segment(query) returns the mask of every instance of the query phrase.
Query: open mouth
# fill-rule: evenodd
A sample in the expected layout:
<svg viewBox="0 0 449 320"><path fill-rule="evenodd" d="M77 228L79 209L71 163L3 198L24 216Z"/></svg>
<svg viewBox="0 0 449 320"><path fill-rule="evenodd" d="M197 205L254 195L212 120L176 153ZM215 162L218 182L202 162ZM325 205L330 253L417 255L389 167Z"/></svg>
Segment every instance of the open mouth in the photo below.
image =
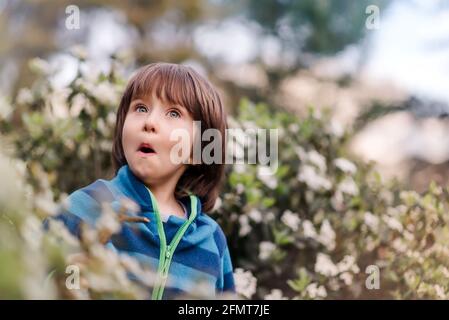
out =
<svg viewBox="0 0 449 320"><path fill-rule="evenodd" d="M149 155L153 154L157 154L156 153L154 149L151 145L144 143L145 144L141 144L138 150L141 153Z"/></svg>

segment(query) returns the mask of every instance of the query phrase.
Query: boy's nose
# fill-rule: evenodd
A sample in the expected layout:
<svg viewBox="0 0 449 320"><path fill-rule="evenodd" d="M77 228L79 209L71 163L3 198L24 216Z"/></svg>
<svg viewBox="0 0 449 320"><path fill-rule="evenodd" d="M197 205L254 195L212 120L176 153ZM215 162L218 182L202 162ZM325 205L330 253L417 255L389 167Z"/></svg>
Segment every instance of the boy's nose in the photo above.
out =
<svg viewBox="0 0 449 320"><path fill-rule="evenodd" d="M146 118L145 121L144 126L144 130L146 131L150 131L157 132L160 120L158 120L158 117L155 112L150 112Z"/></svg>

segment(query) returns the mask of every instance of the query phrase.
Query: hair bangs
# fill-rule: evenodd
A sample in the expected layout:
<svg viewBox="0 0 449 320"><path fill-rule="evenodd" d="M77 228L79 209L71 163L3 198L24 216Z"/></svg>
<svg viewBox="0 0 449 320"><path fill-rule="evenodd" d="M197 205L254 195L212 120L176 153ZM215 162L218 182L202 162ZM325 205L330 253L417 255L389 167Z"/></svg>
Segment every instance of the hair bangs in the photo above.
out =
<svg viewBox="0 0 449 320"><path fill-rule="evenodd" d="M197 119L198 112L200 107L195 91L195 85L187 69L181 69L176 65L160 63L162 64L151 65L137 73L133 78L131 83L132 91L131 100L142 98L146 98L150 99L153 95L163 102L174 105L179 105L183 107Z"/></svg>

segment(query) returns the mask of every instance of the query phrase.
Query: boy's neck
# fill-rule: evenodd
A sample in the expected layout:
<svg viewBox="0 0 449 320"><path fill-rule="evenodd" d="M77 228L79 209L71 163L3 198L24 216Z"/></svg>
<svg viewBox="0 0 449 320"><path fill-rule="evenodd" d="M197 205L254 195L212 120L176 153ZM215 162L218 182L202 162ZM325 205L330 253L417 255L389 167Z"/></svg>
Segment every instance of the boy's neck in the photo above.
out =
<svg viewBox="0 0 449 320"><path fill-rule="evenodd" d="M173 191L169 190L167 190L167 191L162 188L150 187L150 189L156 200L161 211L161 206L163 206L163 204L172 203L176 200L173 194Z"/></svg>
<svg viewBox="0 0 449 320"><path fill-rule="evenodd" d="M182 206L178 202L174 194L176 184L170 183L168 182L163 184L147 185L154 197L157 202L158 208L161 213L167 213L174 214L181 217L185 217L184 210Z"/></svg>

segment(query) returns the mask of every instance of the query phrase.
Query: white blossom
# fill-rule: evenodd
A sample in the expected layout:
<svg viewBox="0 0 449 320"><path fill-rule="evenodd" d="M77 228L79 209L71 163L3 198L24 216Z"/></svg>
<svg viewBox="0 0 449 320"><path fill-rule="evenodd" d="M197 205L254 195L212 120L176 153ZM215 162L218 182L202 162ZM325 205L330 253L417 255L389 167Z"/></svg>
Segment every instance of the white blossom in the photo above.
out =
<svg viewBox="0 0 449 320"><path fill-rule="evenodd" d="M244 215L240 215L239 218L239 226L240 224L239 235L241 237L243 237L250 233L251 229L252 229L249 223L249 219L248 216Z"/></svg>
<svg viewBox="0 0 449 320"><path fill-rule="evenodd" d="M255 294L257 286L257 280L250 271L245 271L240 268L236 268L234 274L235 283L235 287L237 294L238 294L248 299L249 299Z"/></svg>
<svg viewBox="0 0 449 320"><path fill-rule="evenodd" d="M379 223L379 218L370 212L365 212L364 217L364 222L373 232L377 232L378 231Z"/></svg>
<svg viewBox="0 0 449 320"><path fill-rule="evenodd" d="M449 269L447 267L443 266L442 265L440 269L444 276L444 277L449 278Z"/></svg>
<svg viewBox="0 0 449 320"><path fill-rule="evenodd" d="M405 253L407 249L407 246L403 240L399 238L396 238L392 243L393 248L397 251L403 253Z"/></svg>
<svg viewBox="0 0 449 320"><path fill-rule="evenodd" d="M336 191L332 197L331 199L331 203L332 207L336 210L342 210L344 207L344 198L342 193L340 190L336 190Z"/></svg>
<svg viewBox="0 0 449 320"><path fill-rule="evenodd" d="M113 145L112 141L108 140L104 140L100 141L99 145L99 149L104 151L107 152L111 149Z"/></svg>
<svg viewBox="0 0 449 320"><path fill-rule="evenodd" d="M264 216L265 220L267 223L272 221L275 220L275 214L271 211L267 212Z"/></svg>
<svg viewBox="0 0 449 320"><path fill-rule="evenodd" d="M315 228L312 222L308 220L305 220L302 224L304 236L307 237L315 239L317 238L317 233Z"/></svg>
<svg viewBox="0 0 449 320"><path fill-rule="evenodd" d="M288 300L288 298L283 296L283 294L281 290L279 289L272 289L271 292L264 297L264 300Z"/></svg>
<svg viewBox="0 0 449 320"><path fill-rule="evenodd" d="M272 254L275 250L276 249L276 245L273 243L269 241L261 241L259 244L259 259L262 260L266 260L270 258Z"/></svg>
<svg viewBox="0 0 449 320"><path fill-rule="evenodd" d="M0 95L0 119L8 120L10 117L12 113L12 107L6 97Z"/></svg>
<svg viewBox="0 0 449 320"><path fill-rule="evenodd" d="M344 273L342 272L350 271L354 273L358 273L360 270L356 263L356 261L355 257L350 255L347 255L336 265L339 273Z"/></svg>
<svg viewBox="0 0 449 320"><path fill-rule="evenodd" d="M437 284L435 286L434 284L435 293L437 294L438 298L443 299L447 298L446 297L444 289L441 285Z"/></svg>
<svg viewBox="0 0 449 320"><path fill-rule="evenodd" d="M325 276L333 276L337 275L339 270L338 269L336 265L332 262L331 258L327 255L322 253L318 253L315 265L315 272L317 272L324 275Z"/></svg>
<svg viewBox="0 0 449 320"><path fill-rule="evenodd" d="M396 217L400 216L401 212L401 208L397 207L388 207L387 210L387 215L391 216L392 217Z"/></svg>
<svg viewBox="0 0 449 320"><path fill-rule="evenodd" d="M105 120L102 118L98 118L97 121L97 128L101 134L101 135L106 136L108 136L110 131L110 128L106 126Z"/></svg>
<svg viewBox="0 0 449 320"><path fill-rule="evenodd" d="M305 183L312 189L316 191L323 189L328 190L330 189L332 185L330 180L325 177L322 176L317 173L315 168L311 166L307 165L303 165L305 166L302 166L299 172L297 177L299 181L301 181Z"/></svg>
<svg viewBox="0 0 449 320"><path fill-rule="evenodd" d="M66 88L66 89L57 90L52 92L49 97L51 108L51 114L52 118L57 119L65 119L69 117L69 107L67 103L67 99L71 91L71 90Z"/></svg>
<svg viewBox="0 0 449 320"><path fill-rule="evenodd" d="M84 160L85 159L90 155L90 149L88 145L86 144L81 144L78 150L78 154L80 158Z"/></svg>
<svg viewBox="0 0 449 320"><path fill-rule="evenodd" d="M346 286L350 286L352 284L353 280L353 276L352 274L348 272L343 272L345 273L340 274L339 278L344 281L344 282Z"/></svg>
<svg viewBox="0 0 449 320"><path fill-rule="evenodd" d="M336 234L328 220L326 218L321 225L320 232L318 239L328 250L333 250L335 247L335 242Z"/></svg>
<svg viewBox="0 0 449 320"><path fill-rule="evenodd" d="M298 216L298 214L291 211L290 210L286 210L283 214L281 218L281 220L283 223L294 231L297 231L301 220Z"/></svg>
<svg viewBox="0 0 449 320"><path fill-rule="evenodd" d="M247 171L246 166L245 164L237 163L236 162L233 166L234 171L239 174L242 174L246 172Z"/></svg>
<svg viewBox="0 0 449 320"><path fill-rule="evenodd" d="M344 129L341 123L335 119L332 119L330 122L329 130L331 134L335 135L337 137L342 137L344 133Z"/></svg>
<svg viewBox="0 0 449 320"><path fill-rule="evenodd" d="M50 64L46 61L40 58L37 57L32 59L29 62L29 66L31 70L37 73L44 74L48 74L50 71Z"/></svg>
<svg viewBox="0 0 449 320"><path fill-rule="evenodd" d="M236 193L238 194L242 194L245 190L245 188L243 184L239 183L236 186Z"/></svg>
<svg viewBox="0 0 449 320"><path fill-rule="evenodd" d="M309 297L313 299L316 298L323 298L327 297L327 292L323 285L319 286L318 287L317 283L312 283L308 285L305 290Z"/></svg>
<svg viewBox="0 0 449 320"><path fill-rule="evenodd" d="M113 86L111 83L105 82L101 82L101 83L93 87L89 88L91 93L99 102L104 104L107 105L115 105L119 99L119 96L117 91Z"/></svg>
<svg viewBox="0 0 449 320"><path fill-rule="evenodd" d="M41 210L42 211L47 215L53 216L57 214L58 210L58 206L56 204L53 200L53 193L49 190L48 189L49 192L42 193L35 195L35 199L34 203L37 209Z"/></svg>
<svg viewBox="0 0 449 320"><path fill-rule="evenodd" d="M384 222L386 223L388 227L394 230L401 232L403 231L403 227L401 223L396 219L392 217L384 215L383 218Z"/></svg>
<svg viewBox="0 0 449 320"><path fill-rule="evenodd" d="M30 214L25 220L23 224L21 229L21 233L24 239L30 247L34 250L36 250L40 248L43 236L43 231L41 221L34 216Z"/></svg>
<svg viewBox="0 0 449 320"><path fill-rule="evenodd" d="M121 225L119 221L118 216L113 210L108 203L102 203L102 212L99 218L97 219L96 224L96 228L99 230L106 231L112 234L116 233L121 229Z"/></svg>
<svg viewBox="0 0 449 320"><path fill-rule="evenodd" d="M73 246L78 246L79 242L78 238L73 235L66 227L62 221L53 219L49 219L49 231L51 234L56 236L56 237L61 239L66 243Z"/></svg>
<svg viewBox="0 0 449 320"><path fill-rule="evenodd" d="M82 60L86 60L88 56L88 52L86 47L81 45L75 45L70 48L70 53L77 58Z"/></svg>
<svg viewBox="0 0 449 320"><path fill-rule="evenodd" d="M404 230L402 234L405 240L408 241L413 241L415 237L413 233L406 230Z"/></svg>
<svg viewBox="0 0 449 320"><path fill-rule="evenodd" d="M341 170L346 173L353 174L357 171L356 165L352 162L344 158L338 158L334 160L334 162L335 166Z"/></svg>
<svg viewBox="0 0 449 320"><path fill-rule="evenodd" d="M145 269L139 264L137 260L128 255L123 253L119 255L120 261L124 268L139 278L139 281L148 286L154 286L155 282L157 278L157 275L155 271L150 269Z"/></svg>
<svg viewBox="0 0 449 320"><path fill-rule="evenodd" d="M259 223L262 221L262 215L260 211L255 208L252 208L248 214L248 215L254 222Z"/></svg>
<svg viewBox="0 0 449 320"><path fill-rule="evenodd" d="M78 117L82 110L85 110L87 114L88 114L92 115L94 111L94 108L89 100L84 94L78 93L71 99L70 115L73 117Z"/></svg>
<svg viewBox="0 0 449 320"><path fill-rule="evenodd" d="M108 126L112 127L115 126L116 118L116 113L110 111L107 116L106 119L106 123L107 121Z"/></svg>
<svg viewBox="0 0 449 320"><path fill-rule="evenodd" d="M247 121L242 121L241 124L244 129L253 129L257 130L258 128L258 127L254 121L250 121L246 120ZM245 135L248 136L248 134Z"/></svg>
<svg viewBox="0 0 449 320"><path fill-rule="evenodd" d="M337 278L330 278L327 284L328 288L333 291L339 291L341 286Z"/></svg>
<svg viewBox="0 0 449 320"><path fill-rule="evenodd" d="M320 172L324 173L326 170L326 161L324 156L319 153L315 150L310 150L307 155L309 162L319 168Z"/></svg>
<svg viewBox="0 0 449 320"><path fill-rule="evenodd" d="M295 146L294 149L300 160L305 161L307 160L307 152L300 146Z"/></svg>
<svg viewBox="0 0 449 320"><path fill-rule="evenodd" d="M19 90L16 101L17 101L18 104L31 104L33 101L33 95L30 89L26 88L23 88Z"/></svg>
<svg viewBox="0 0 449 320"><path fill-rule="evenodd" d="M346 177L338 184L337 189L337 190L343 193L349 194L354 196L359 194L359 190L358 187L352 177Z"/></svg>
<svg viewBox="0 0 449 320"><path fill-rule="evenodd" d="M266 166L259 166L257 169L257 176L265 185L271 189L275 189L277 187L278 183L276 176L271 168Z"/></svg>

